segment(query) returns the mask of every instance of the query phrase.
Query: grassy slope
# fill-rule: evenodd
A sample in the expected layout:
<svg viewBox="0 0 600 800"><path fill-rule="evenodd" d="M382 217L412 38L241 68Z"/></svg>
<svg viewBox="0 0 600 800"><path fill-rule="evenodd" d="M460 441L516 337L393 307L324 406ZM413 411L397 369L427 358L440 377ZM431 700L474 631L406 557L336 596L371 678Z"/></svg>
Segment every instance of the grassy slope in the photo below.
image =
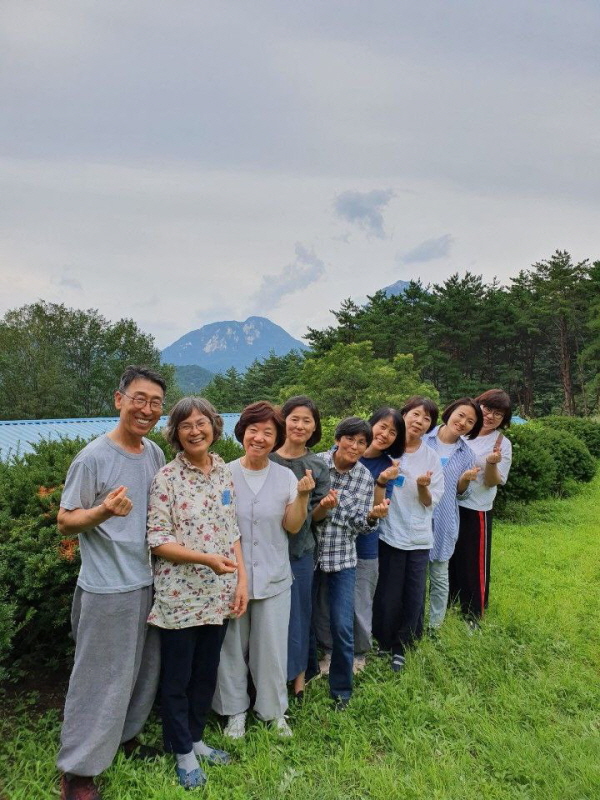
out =
<svg viewBox="0 0 600 800"><path fill-rule="evenodd" d="M461 621L451 613L437 642L426 641L409 657L404 675L392 676L386 664L374 658L358 681L350 709L341 715L331 712L324 680L310 684L306 706L291 713L294 740L281 742L254 721L246 740L231 747L237 761L231 767L210 769L210 781L203 794L204 798L324 800L343 798L429 798L443 800L525 798L594 800L600 796L600 568L598 559L600 478L576 497L537 505L518 523L500 523L495 528L491 607L482 633L470 637ZM39 800L58 797L54 762L60 723L56 712L49 712L36 722L29 721L25 702L16 719L0 721L0 783L2 800ZM175 785L172 762L167 756L150 766L124 762L120 756L103 780L105 800L165 800L187 796ZM207 739L220 746L226 745L213 723ZM146 730L147 741L161 738L156 720Z"/></svg>

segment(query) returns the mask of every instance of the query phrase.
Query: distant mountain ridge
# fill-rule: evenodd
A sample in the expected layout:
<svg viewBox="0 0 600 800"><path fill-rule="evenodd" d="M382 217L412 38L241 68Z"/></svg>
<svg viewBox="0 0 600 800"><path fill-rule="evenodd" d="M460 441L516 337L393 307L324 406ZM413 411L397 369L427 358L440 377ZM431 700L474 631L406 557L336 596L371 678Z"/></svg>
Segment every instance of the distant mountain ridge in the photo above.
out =
<svg viewBox="0 0 600 800"><path fill-rule="evenodd" d="M390 285L383 288L382 291L384 291L386 295L391 296L400 294L404 293L409 286L411 282L402 280L399 280L394 283Z"/></svg>
<svg viewBox="0 0 600 800"><path fill-rule="evenodd" d="M256 359L266 358L272 350L279 357L294 349L303 351L309 348L299 340L294 338L282 328L264 317L252 316L243 322L233 321L226 321L211 323L186 334L163 350L161 356L163 363L169 363L178 366L197 365L214 373L224 372L232 366L242 373Z"/></svg>

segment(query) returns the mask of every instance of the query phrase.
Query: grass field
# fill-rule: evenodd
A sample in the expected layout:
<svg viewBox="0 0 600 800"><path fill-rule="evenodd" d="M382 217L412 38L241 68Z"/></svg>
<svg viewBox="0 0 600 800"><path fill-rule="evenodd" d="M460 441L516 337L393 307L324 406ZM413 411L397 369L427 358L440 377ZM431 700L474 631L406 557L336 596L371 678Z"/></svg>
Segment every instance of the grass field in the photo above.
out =
<svg viewBox="0 0 600 800"><path fill-rule="evenodd" d="M357 681L352 704L345 713L332 712L324 680L309 685L305 706L291 711L294 739L282 742L254 720L244 741L227 746L235 758L233 766L209 768L209 784L197 795L216 800L252 800L421 799L441 800L535 798L542 800L598 800L600 794L600 481L599 477L574 498L531 505L518 521L495 525L491 606L480 634L470 635L461 620L451 612L437 641L426 640L409 656L404 674L393 676L386 663L374 658ZM5 800L57 800L59 780L53 763L58 743L60 712L53 710L36 714L36 695L6 702L0 722L0 799ZM105 800L167 800L189 796L176 785L172 760L166 756L149 766L127 762L120 756L101 781ZM144 729L146 742L159 744L161 730L155 719ZM226 746L215 721L205 739L218 746Z"/></svg>

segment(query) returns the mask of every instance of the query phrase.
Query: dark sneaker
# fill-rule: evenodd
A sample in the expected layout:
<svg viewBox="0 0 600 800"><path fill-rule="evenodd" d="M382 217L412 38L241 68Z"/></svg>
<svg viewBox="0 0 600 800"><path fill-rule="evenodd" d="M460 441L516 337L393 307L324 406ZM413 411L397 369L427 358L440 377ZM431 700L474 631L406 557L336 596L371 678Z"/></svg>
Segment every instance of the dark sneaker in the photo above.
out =
<svg viewBox="0 0 600 800"><path fill-rule="evenodd" d="M399 654L395 654L392 658L391 664L391 668L393 672L400 672L404 669L405 665L405 657Z"/></svg>
<svg viewBox="0 0 600 800"><path fill-rule="evenodd" d="M120 744L126 758L143 761L153 760L163 755L159 750L153 747L140 743L136 737Z"/></svg>
<svg viewBox="0 0 600 800"><path fill-rule="evenodd" d="M177 776L178 776L179 783L184 789L189 790L202 787L207 783L207 777L203 770L199 768L194 769L190 772L186 772L183 768L176 767Z"/></svg>
<svg viewBox="0 0 600 800"><path fill-rule="evenodd" d="M469 635L473 635L475 633L481 631L481 626L478 621L478 620L473 617L467 617L465 621Z"/></svg>
<svg viewBox="0 0 600 800"><path fill-rule="evenodd" d="M341 712L346 710L350 702L350 698L347 698L338 696L333 698L334 706L334 711Z"/></svg>
<svg viewBox="0 0 600 800"><path fill-rule="evenodd" d="M102 800L102 797L92 777L77 776L75 775L68 777L62 774L60 785L60 800Z"/></svg>

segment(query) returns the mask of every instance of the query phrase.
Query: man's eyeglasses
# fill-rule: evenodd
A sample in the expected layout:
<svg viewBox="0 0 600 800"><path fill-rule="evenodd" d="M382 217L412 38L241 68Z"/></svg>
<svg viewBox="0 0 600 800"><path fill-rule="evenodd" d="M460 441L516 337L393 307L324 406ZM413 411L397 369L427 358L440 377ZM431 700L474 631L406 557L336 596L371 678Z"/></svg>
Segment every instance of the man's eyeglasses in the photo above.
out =
<svg viewBox="0 0 600 800"><path fill-rule="evenodd" d="M160 400L156 399L149 400L147 397L140 395L131 396L125 392L119 392L124 396L128 397L136 408L141 409L148 405L154 411L162 410L164 406L164 402Z"/></svg>

